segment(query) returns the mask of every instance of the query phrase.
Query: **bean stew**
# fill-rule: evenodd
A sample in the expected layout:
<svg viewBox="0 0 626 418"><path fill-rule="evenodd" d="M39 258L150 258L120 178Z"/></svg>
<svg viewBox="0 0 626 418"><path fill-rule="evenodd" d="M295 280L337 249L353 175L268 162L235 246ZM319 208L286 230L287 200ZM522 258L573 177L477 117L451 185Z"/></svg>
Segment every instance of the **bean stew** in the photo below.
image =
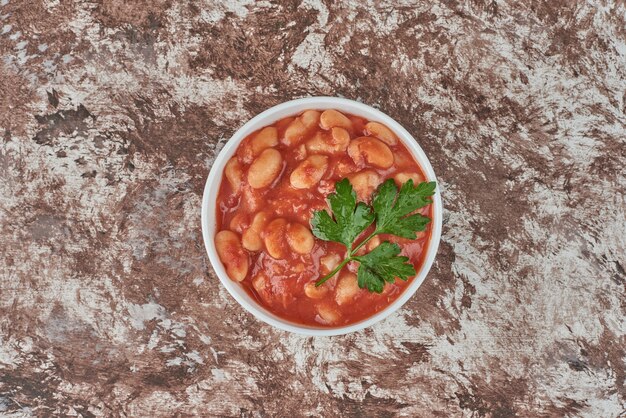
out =
<svg viewBox="0 0 626 418"><path fill-rule="evenodd" d="M387 283L381 294L361 289L357 283L357 263L350 261L335 276L316 287L316 281L336 268L344 257L347 248L336 242L320 240L312 234L310 221L314 212L328 208L327 196L334 191L336 182L348 178L359 200L368 203L379 184L392 177L399 187L410 179L416 184L425 180L424 173L412 155L391 129L381 123L333 110L307 110L296 116L284 118L251 134L243 140L225 167L217 200L217 233L214 238L217 251L229 277L243 286L250 295L269 311L286 320L312 326L337 327L361 321L380 311L396 300L414 278ZM385 234L372 238L359 251L370 252L384 241L401 244L401 252L419 273L431 234L431 225L413 240ZM417 211L432 219L432 203ZM360 236L368 234L371 227Z"/></svg>

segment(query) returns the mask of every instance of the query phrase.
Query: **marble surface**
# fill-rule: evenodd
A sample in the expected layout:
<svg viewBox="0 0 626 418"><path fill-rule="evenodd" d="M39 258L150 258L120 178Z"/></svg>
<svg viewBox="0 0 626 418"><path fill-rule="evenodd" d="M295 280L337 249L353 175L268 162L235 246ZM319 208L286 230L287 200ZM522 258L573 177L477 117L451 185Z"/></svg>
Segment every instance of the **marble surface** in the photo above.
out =
<svg viewBox="0 0 626 418"><path fill-rule="evenodd" d="M626 7L623 1L465 1L285 2L140 0L132 1L0 0L0 416L168 416L541 417L619 417L626 412L626 246L625 237L626 199ZM404 125L427 152L439 177L445 209L443 239L433 270L416 296L388 320L361 332L336 338L308 338L287 334L260 323L236 304L216 279L205 254L199 224L202 187L216 153L243 122L270 106L294 98L315 95L345 96L378 107Z"/></svg>

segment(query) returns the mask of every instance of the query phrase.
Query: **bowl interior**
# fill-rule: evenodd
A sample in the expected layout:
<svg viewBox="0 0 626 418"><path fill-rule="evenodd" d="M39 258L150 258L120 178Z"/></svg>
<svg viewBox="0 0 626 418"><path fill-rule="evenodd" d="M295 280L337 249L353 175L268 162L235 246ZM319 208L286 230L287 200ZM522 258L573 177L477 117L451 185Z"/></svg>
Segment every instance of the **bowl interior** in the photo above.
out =
<svg viewBox="0 0 626 418"><path fill-rule="evenodd" d="M225 165L234 154L240 142L249 134L282 118L293 115L308 109L322 110L332 108L385 124L392 129L415 158L429 181L436 181L435 173L425 154L415 139L401 126L387 115L371 107L352 100L330 97L312 97L286 102L266 110L243 125L226 144L215 159L205 186L202 204L202 232L209 259L217 275L224 286L229 292L244 308L263 321L283 330L306 335L339 335L359 330L383 319L403 305L415 292L424 280L431 266L437 251L441 234L442 204L438 186L433 199L433 209L432 234L421 269L404 291L394 302L378 313L364 320L350 325L332 328L307 326L291 322L274 315L252 298L240 285L229 279L216 251L213 238L216 232L216 201Z"/></svg>

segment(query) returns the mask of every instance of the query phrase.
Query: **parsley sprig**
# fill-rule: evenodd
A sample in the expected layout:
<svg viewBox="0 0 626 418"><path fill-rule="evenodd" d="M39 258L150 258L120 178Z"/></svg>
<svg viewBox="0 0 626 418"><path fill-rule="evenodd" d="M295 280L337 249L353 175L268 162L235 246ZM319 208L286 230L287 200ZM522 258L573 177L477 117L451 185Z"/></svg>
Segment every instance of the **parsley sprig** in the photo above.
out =
<svg viewBox="0 0 626 418"><path fill-rule="evenodd" d="M314 212L311 222L312 231L315 236L323 240L341 243L347 248L346 257L336 268L317 282L315 286L319 286L339 272L349 261L359 261L357 276L359 288L367 288L370 292L382 293L385 282L393 283L396 277L404 281L417 273L408 258L399 255L401 250L398 245L385 241L369 253L361 256L356 256L357 251L376 235L389 234L410 239L416 239L416 232L424 231L431 219L414 211L431 203L436 186L436 182L423 182L414 187L412 179L403 184L399 191L393 179L386 180L378 189L373 197L371 206L363 202L357 202L356 194L347 178L335 184L335 193L329 195L328 200L332 215L325 210ZM354 242L375 220L376 226L372 233L354 247Z"/></svg>

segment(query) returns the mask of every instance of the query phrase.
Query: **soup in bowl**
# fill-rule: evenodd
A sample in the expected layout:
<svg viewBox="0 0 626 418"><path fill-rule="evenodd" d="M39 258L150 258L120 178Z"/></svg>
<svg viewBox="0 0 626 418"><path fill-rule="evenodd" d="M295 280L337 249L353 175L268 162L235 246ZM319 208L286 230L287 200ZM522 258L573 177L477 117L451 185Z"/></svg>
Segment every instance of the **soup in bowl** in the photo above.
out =
<svg viewBox="0 0 626 418"><path fill-rule="evenodd" d="M210 260L220 280L238 302L257 317L281 329L311 335L334 335L360 329L382 319L406 302L424 280L436 253L441 229L441 201L436 189L433 170L422 150L406 131L386 115L361 103L335 98L308 98L285 103L266 111L243 126L221 151L212 168L205 190L202 212L203 234Z"/></svg>

